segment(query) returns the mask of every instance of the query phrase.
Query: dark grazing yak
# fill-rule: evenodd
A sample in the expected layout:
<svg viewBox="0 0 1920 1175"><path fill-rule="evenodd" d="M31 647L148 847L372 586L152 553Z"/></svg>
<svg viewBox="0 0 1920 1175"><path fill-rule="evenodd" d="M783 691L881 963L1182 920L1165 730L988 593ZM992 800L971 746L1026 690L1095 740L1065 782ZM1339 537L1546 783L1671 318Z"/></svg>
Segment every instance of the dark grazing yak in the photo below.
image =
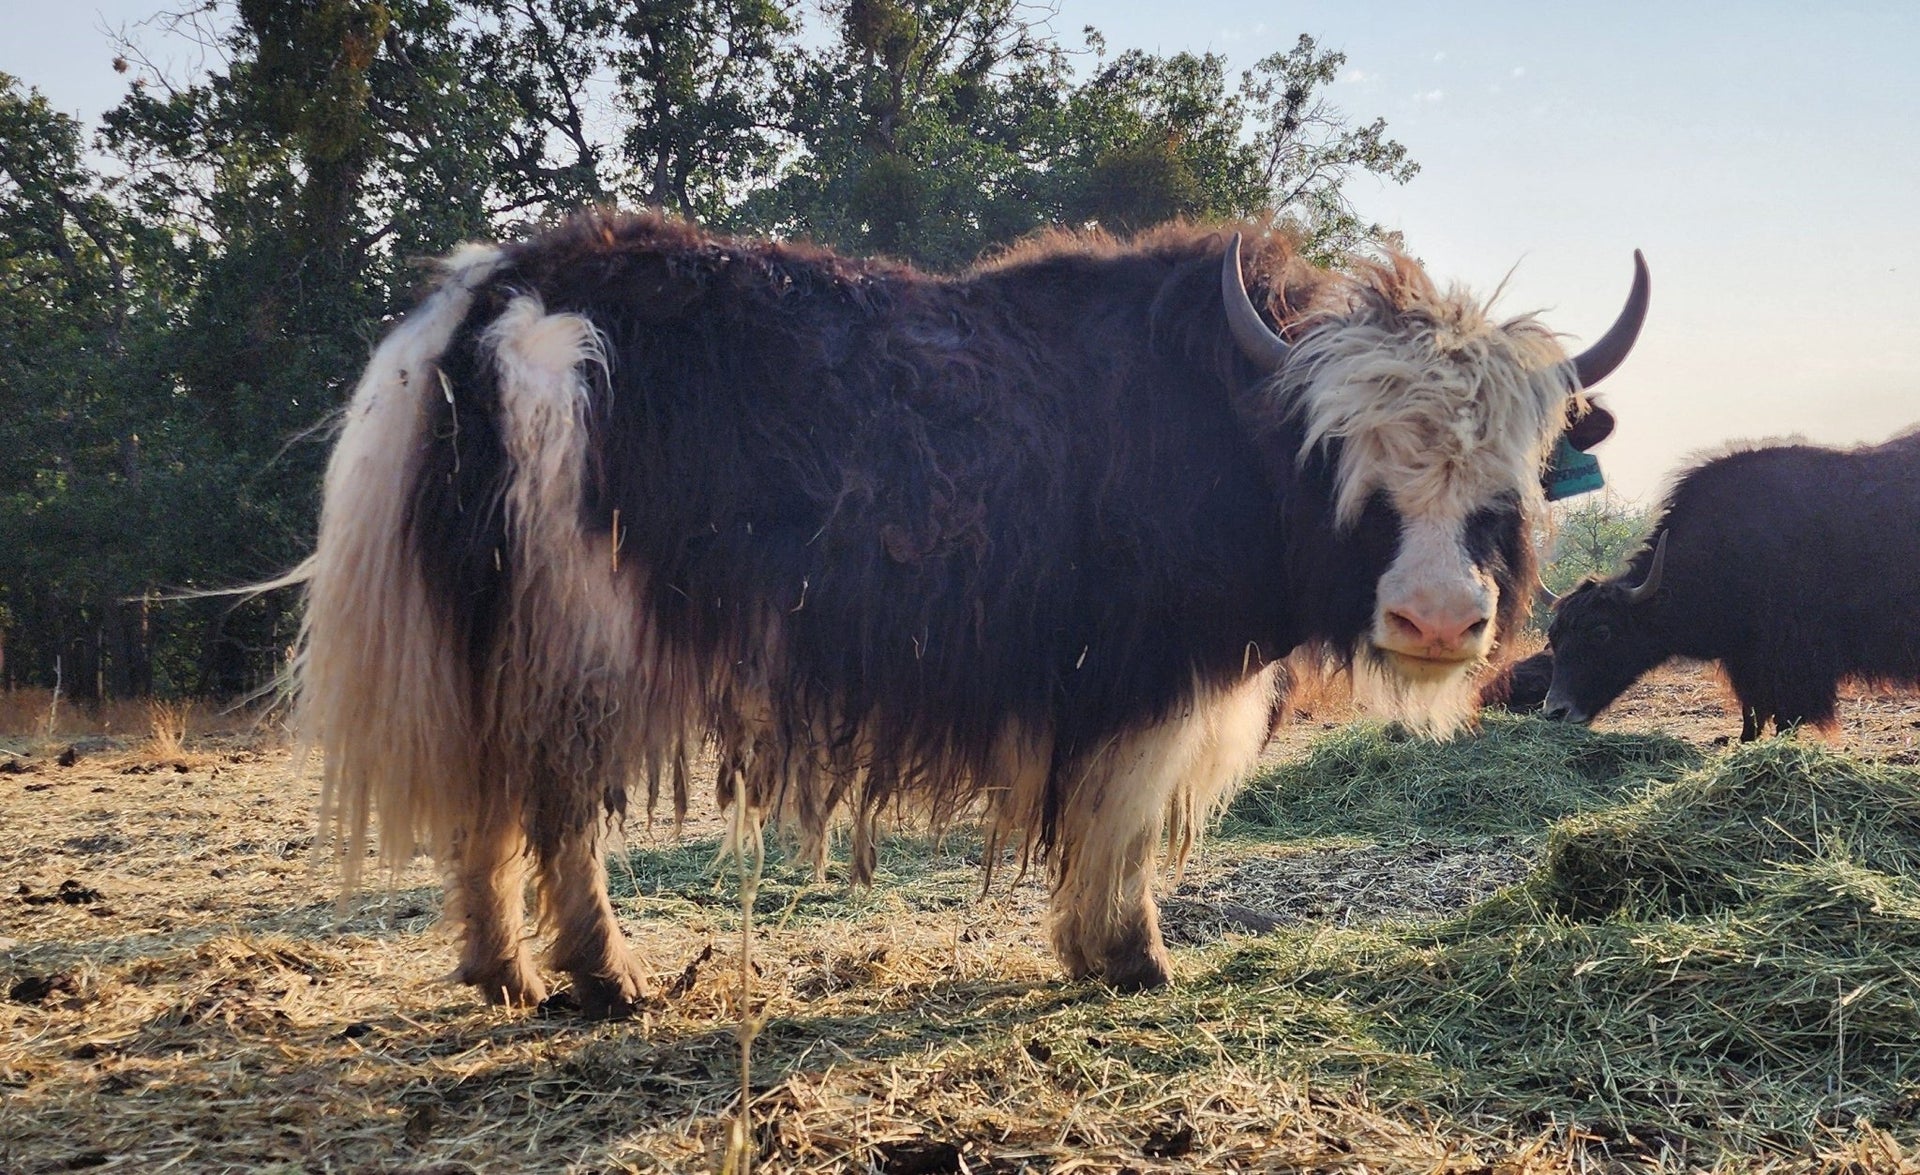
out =
<svg viewBox="0 0 1920 1175"><path fill-rule="evenodd" d="M1844 450L1794 444L1736 451L1705 462L1679 475L1658 516L1656 541L1637 554L1626 571L1612 580L1585 583L1558 601L1549 636L1553 667L1546 716L1589 722L1645 672L1673 657L1720 661L1742 709L1742 741L1754 741L1770 722L1780 732L1802 722L1825 728L1834 720L1838 682L1851 678L1920 685L1920 430L1875 446Z"/></svg>
<svg viewBox="0 0 1920 1175"><path fill-rule="evenodd" d="M590 1016L629 1012L648 986L618 927L605 889L604 844L637 789L685 810L689 757L711 746L720 761L720 795L759 821L789 819L820 862L834 822L850 820L854 878L871 875L875 818L885 809L982 812L994 842L1045 856L1053 888L1052 945L1066 972L1132 989L1168 980L1151 881L1163 829L1178 853L1267 739L1282 657L1314 642L1360 665L1407 715L1445 729L1471 705L1473 671L1529 599L1543 459L1571 419L1597 434L1580 392L1624 358L1646 309L1645 270L1615 327L1575 360L1530 316L1498 321L1400 256L1341 275L1313 268L1275 236L1248 250L1261 317L1243 279L1238 234L1171 227L1123 244L1097 236L1047 236L955 278L797 245L727 240L654 216L587 215L520 245L466 248L447 261L436 291L380 345L353 398L328 471L298 667L298 722L324 756L325 808L350 885L374 814L389 865L422 848L438 857L464 944L458 976L495 1002L538 1002L546 991L523 940L523 887L530 868L552 959Z"/></svg>

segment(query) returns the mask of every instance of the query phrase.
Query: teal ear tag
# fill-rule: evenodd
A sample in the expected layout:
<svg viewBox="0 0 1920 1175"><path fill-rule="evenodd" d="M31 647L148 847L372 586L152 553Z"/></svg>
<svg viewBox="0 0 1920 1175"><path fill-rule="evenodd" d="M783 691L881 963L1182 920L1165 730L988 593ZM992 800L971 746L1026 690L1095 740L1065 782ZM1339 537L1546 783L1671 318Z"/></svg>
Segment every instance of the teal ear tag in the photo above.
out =
<svg viewBox="0 0 1920 1175"><path fill-rule="evenodd" d="M1558 440L1552 453L1543 485L1547 501L1555 501L1598 490L1605 485L1597 458L1590 454L1574 449L1563 434Z"/></svg>

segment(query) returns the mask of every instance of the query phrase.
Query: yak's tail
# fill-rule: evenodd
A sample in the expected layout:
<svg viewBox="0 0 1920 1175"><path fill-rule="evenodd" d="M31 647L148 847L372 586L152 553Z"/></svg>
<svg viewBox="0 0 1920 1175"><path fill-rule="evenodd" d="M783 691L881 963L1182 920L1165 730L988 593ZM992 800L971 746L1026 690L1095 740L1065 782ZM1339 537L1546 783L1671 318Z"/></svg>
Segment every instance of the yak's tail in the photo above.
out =
<svg viewBox="0 0 1920 1175"><path fill-rule="evenodd" d="M355 394L328 469L296 673L297 719L303 745L323 752L322 818L349 887L357 882L373 817L378 814L380 859L391 871L422 850L449 866L461 860L466 839L531 837L546 856L557 838L624 809L626 784L642 761L657 763L679 744L678 710L645 696L656 651L632 604L644 584L639 567L621 567L611 533L589 535L582 524L596 372L606 375L605 345L591 322L576 313L549 313L532 293L508 297L489 322L468 325L476 292L500 266L499 251L474 246L454 256L442 286L378 348ZM455 386L441 356L456 338L478 350L458 365L472 386ZM489 412L493 438L460 438L459 412ZM425 478L459 478L469 495L442 493ZM476 595L490 599L483 624L470 615ZM462 515L474 510L496 512L487 528ZM504 575L502 584L468 583L475 574ZM468 549L484 531L490 559Z"/></svg>
<svg viewBox="0 0 1920 1175"><path fill-rule="evenodd" d="M317 547L307 566L306 609L295 666L295 723L302 755L317 749L323 755L322 832L330 835L348 887L358 883L373 813L381 815L381 861L394 870L420 849L440 854L457 823L458 807L476 798L459 795L459 781L475 781L476 714L472 677L432 600L411 535L410 511L428 444L433 397L441 394L438 360L470 309L475 290L500 263L499 251L475 245L450 258L442 286L378 346L352 398L326 473Z"/></svg>

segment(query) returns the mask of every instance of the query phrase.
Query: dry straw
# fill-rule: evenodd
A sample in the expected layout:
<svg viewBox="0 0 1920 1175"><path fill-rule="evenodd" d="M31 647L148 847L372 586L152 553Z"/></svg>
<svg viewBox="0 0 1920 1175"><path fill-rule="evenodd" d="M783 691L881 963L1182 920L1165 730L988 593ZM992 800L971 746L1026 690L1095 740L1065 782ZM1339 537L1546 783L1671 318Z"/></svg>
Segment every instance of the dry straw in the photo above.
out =
<svg viewBox="0 0 1920 1175"><path fill-rule="evenodd" d="M104 755L0 778L0 880L32 889L0 906L0 1003L0 1171L706 1171L749 1158L761 1172L1296 1171L1542 1172L1663 1170L1889 1172L1909 1170L1920 1100L1915 974L1920 951L1920 771L1784 742L1705 760L1677 743L1506 720L1438 749L1374 726L1336 732L1286 772L1262 781L1194 867L1194 883L1260 908L1263 859L1378 871L1439 852L1510 853L1519 882L1465 912L1387 902L1257 935L1199 936L1175 952L1176 987L1135 997L1062 981L1044 948L1044 890L1031 879L976 898L983 846L976 836L888 840L870 892L813 883L806 864L770 851L763 870L710 869L725 824L715 813L698 818L692 844L637 842L615 870L622 920L664 992L639 1022L601 1025L488 1009L442 979L451 947L428 936L437 893L423 864L337 922L330 888L309 879L304 855L316 785L288 772L286 755L188 736L189 772ZM69 877L101 894L71 903L57 896ZM714 962L738 935L741 970Z"/></svg>

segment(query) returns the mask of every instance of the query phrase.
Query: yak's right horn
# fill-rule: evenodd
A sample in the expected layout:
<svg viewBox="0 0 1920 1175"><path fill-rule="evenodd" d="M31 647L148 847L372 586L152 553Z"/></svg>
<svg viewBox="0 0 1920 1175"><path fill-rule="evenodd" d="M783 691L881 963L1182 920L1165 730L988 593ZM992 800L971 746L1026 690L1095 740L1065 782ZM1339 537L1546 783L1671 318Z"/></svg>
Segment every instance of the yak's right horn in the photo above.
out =
<svg viewBox="0 0 1920 1175"><path fill-rule="evenodd" d="M1603 336L1573 359L1572 364L1581 388L1592 387L1613 371L1626 357L1632 348L1644 322L1650 298L1650 276L1641 251L1634 251L1635 274L1628 299L1616 321Z"/></svg>
<svg viewBox="0 0 1920 1175"><path fill-rule="evenodd" d="M1244 355L1257 366L1269 373L1277 371L1284 362L1290 349L1289 344L1265 324L1254 307L1245 285L1240 260L1241 233L1235 232L1228 245L1222 262L1221 287L1225 311L1233 338Z"/></svg>
<svg viewBox="0 0 1920 1175"><path fill-rule="evenodd" d="M1647 572L1640 584L1627 590L1625 598L1629 604L1640 604L1650 601L1659 588L1663 575L1664 561L1669 533L1663 529L1656 543L1653 556Z"/></svg>

